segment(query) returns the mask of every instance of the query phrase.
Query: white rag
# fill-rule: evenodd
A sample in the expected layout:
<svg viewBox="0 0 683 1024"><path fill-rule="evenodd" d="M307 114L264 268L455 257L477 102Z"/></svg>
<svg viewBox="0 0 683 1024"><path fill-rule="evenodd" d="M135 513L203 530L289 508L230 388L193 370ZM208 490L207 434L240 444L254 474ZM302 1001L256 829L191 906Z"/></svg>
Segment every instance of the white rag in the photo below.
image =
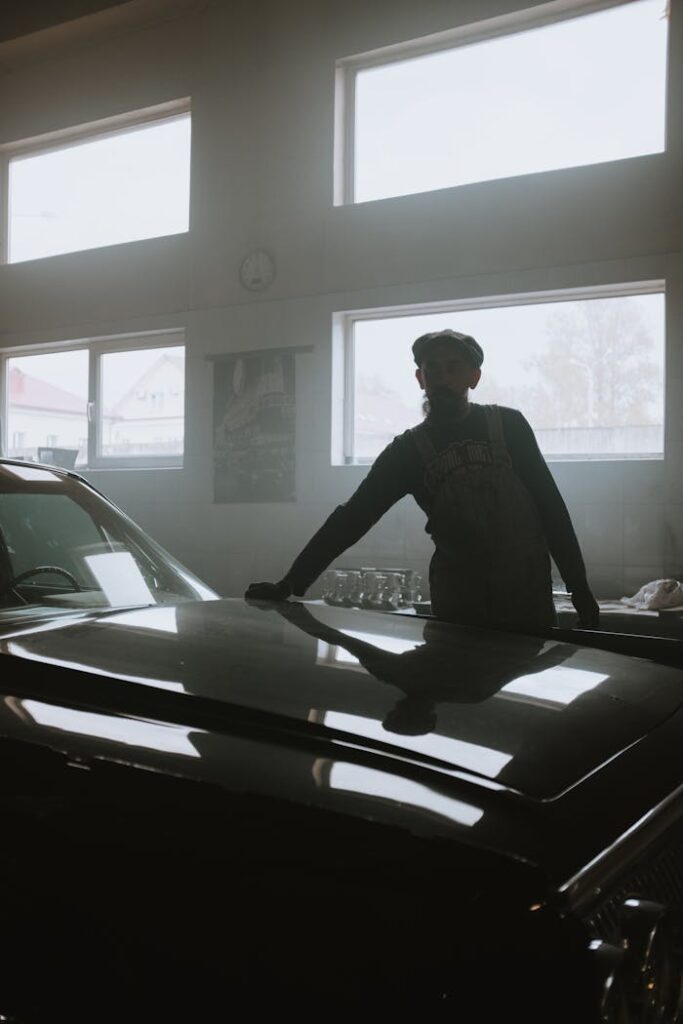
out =
<svg viewBox="0 0 683 1024"><path fill-rule="evenodd" d="M652 581L642 586L633 597L622 597L621 602L629 606L642 610L657 610L683 606L683 587L680 582L674 579L662 579Z"/></svg>

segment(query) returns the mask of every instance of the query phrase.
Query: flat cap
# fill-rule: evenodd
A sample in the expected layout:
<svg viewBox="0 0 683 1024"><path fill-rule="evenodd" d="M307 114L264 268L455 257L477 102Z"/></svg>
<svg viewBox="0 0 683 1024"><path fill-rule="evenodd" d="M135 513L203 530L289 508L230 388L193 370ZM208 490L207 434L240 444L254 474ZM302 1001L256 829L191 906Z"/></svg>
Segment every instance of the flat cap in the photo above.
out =
<svg viewBox="0 0 683 1024"><path fill-rule="evenodd" d="M483 364L484 354L482 348L473 337L450 329L428 333L418 337L412 346L412 350L416 364L421 365L428 351L434 344L449 341L455 343L473 366L479 367Z"/></svg>

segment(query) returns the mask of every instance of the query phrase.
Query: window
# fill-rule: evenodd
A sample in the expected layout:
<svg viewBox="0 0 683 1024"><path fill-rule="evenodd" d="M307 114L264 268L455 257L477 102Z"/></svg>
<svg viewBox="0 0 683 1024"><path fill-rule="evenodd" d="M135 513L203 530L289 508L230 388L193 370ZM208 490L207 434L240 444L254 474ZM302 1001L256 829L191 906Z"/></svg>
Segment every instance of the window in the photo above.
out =
<svg viewBox="0 0 683 1024"><path fill-rule="evenodd" d="M423 395L415 380L411 346L417 335L450 327L476 337L485 353L481 382L471 397L476 402L518 407L533 426L542 452L552 459L663 458L665 300L663 282L648 282L604 289L503 297L468 302L336 314L344 354L337 367L345 379L343 439L334 454L336 462L369 463L394 436L421 421Z"/></svg>
<svg viewBox="0 0 683 1024"><path fill-rule="evenodd" d="M2 436L13 440L4 446L4 456L82 467L182 465L184 438L185 351L182 332L83 341L24 354L6 353L2 358L3 383L6 398Z"/></svg>
<svg viewBox="0 0 683 1024"><path fill-rule="evenodd" d="M4 171L8 185L2 220L9 227L2 245L9 263L188 231L189 223L190 151L190 114L186 100L149 111L116 118L90 126L0 148L0 179Z"/></svg>
<svg viewBox="0 0 683 1024"><path fill-rule="evenodd" d="M601 10L586 13L587 0L567 0L561 20L555 2L402 45L337 62L337 139L335 199L338 203L361 202L502 178L621 159L664 151L668 6L666 0L604 0Z"/></svg>

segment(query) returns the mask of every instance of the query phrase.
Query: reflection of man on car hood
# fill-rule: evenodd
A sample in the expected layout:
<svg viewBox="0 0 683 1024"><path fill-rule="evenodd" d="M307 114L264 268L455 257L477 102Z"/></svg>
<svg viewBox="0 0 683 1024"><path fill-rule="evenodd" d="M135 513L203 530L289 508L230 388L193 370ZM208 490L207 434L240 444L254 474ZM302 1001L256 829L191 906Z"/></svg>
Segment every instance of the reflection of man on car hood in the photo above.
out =
<svg viewBox="0 0 683 1024"><path fill-rule="evenodd" d="M285 602L266 605L259 602L256 606L274 610L293 625L310 635L331 645L342 647L360 662L375 678L400 690L403 695L385 717L383 727L391 732L407 735L422 735L436 728L438 703L462 704L483 702L522 674L534 674L563 663L574 651L574 646L546 641L543 637L519 634L513 652L508 648L498 656L495 648L487 650L486 660L481 657L481 640L477 631L462 630L458 635L457 657L453 645L444 642L444 626L433 620L425 620L422 645L401 653L389 652L322 623L301 603Z"/></svg>

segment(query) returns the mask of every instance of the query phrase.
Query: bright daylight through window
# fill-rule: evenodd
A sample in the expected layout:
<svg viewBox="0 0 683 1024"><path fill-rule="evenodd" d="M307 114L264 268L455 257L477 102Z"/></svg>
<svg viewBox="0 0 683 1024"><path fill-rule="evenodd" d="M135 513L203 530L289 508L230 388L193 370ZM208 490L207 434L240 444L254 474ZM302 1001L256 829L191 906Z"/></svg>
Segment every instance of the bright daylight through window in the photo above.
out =
<svg viewBox="0 0 683 1024"><path fill-rule="evenodd" d="M520 408L533 427L542 453L553 459L662 458L663 452L665 299L661 283L630 287L634 293L588 297L536 296L514 305L504 298L487 307L462 308L462 304L444 312L375 311L342 315L347 346L346 462L370 462L394 436L422 420L422 394L415 379L410 345L421 333L448 328L471 334L481 343L485 353L481 383L469 396L477 403L491 403Z"/></svg>
<svg viewBox="0 0 683 1024"><path fill-rule="evenodd" d="M664 151L668 6L665 0L633 0L603 10L524 29L521 22L491 37L469 42L464 36L440 43L439 49L410 56L419 40L388 56L377 54L340 61L339 67L346 78L345 114L354 140L347 152L345 202L361 202L531 173L605 162ZM488 26L476 26L485 37Z"/></svg>
<svg viewBox="0 0 683 1024"><path fill-rule="evenodd" d="M107 131L101 130L76 139L48 144L33 143L26 151L8 149L8 259L11 263L187 231L189 226L190 151L190 116L190 112Z"/></svg>
<svg viewBox="0 0 683 1024"><path fill-rule="evenodd" d="M185 349L177 341L182 335L166 335L164 344L137 337L137 348L129 337L115 348L112 339L101 340L74 349L45 351L27 355L7 355L3 361L6 397L4 456L65 466L158 465L181 463L184 445Z"/></svg>

